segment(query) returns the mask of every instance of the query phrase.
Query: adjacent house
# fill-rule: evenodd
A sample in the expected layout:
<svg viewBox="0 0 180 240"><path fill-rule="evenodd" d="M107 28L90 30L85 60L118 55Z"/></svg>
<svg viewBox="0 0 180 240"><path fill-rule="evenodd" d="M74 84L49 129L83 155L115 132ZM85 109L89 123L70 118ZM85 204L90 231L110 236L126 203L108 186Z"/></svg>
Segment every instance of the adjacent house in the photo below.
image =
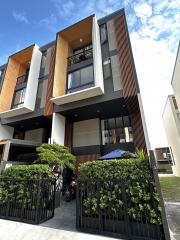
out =
<svg viewBox="0 0 180 240"><path fill-rule="evenodd" d="M56 33L56 40L42 47L34 44L10 56L7 63L0 67L0 149L1 161L5 163L22 162L34 161L36 147L42 143L56 143L67 146L76 157L78 163L96 159L100 156L118 148L134 152L136 148L148 150L149 145L137 77L131 47L124 10L123 9L98 20L94 14Z"/></svg>
<svg viewBox="0 0 180 240"><path fill-rule="evenodd" d="M174 175L179 176L180 176L180 111L179 113L180 105L180 45L178 49L178 50L175 64L172 78L172 82L171 82L174 93L174 95L172 95L168 96L164 110L163 115L163 120L169 146L171 151L172 157L173 166L172 167Z"/></svg>

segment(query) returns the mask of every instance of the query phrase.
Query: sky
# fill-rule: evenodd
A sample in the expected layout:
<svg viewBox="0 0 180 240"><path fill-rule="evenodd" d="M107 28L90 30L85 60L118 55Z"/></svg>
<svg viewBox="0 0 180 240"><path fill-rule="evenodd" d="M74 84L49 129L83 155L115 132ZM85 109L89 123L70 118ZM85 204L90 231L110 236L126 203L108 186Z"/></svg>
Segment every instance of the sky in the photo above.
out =
<svg viewBox="0 0 180 240"><path fill-rule="evenodd" d="M172 93L171 84L170 84L173 72L177 50L180 38L180 0L89 0L34 0L29 1L19 0L11 1L7 0L1 2L0 13L0 21L1 25L0 36L0 65L6 62L8 56L34 43L41 46L55 39L55 33L64 28L94 13L100 18L117 10L123 8L125 9L127 21L133 52L140 88L151 147L153 148L158 147L167 146L167 142L162 119L162 115L167 96Z"/></svg>

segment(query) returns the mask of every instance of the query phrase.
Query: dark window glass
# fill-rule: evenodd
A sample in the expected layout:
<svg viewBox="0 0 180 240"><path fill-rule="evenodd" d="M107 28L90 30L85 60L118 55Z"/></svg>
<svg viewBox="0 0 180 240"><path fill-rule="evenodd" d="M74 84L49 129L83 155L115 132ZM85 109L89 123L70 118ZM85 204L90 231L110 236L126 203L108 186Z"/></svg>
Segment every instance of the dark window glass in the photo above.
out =
<svg viewBox="0 0 180 240"><path fill-rule="evenodd" d="M45 51L44 53L43 51L41 62L40 73L40 77L43 77L45 73L46 62L47 58L47 51Z"/></svg>
<svg viewBox="0 0 180 240"><path fill-rule="evenodd" d="M107 29L106 24L104 24L100 26L100 32L101 44L105 43L106 41L107 43Z"/></svg>
<svg viewBox="0 0 180 240"><path fill-rule="evenodd" d="M124 116L126 117L120 117L103 120L102 121L101 126L102 124L102 137L103 145L110 144L122 143L129 142L133 142L133 139L132 128L130 125L130 121L128 116ZM127 127L126 125L128 124L129 126Z"/></svg>
<svg viewBox="0 0 180 240"><path fill-rule="evenodd" d="M104 77L105 79L111 77L111 63L110 58L108 58L104 60L103 63L103 67Z"/></svg>
<svg viewBox="0 0 180 240"><path fill-rule="evenodd" d="M0 70L0 91L2 86L4 73L4 68L3 70Z"/></svg>
<svg viewBox="0 0 180 240"><path fill-rule="evenodd" d="M13 103L12 108L18 108L23 106L25 97L26 89L27 88L23 88L23 89L15 91Z"/></svg>
<svg viewBox="0 0 180 240"><path fill-rule="evenodd" d="M93 69L93 65L86 67L81 69L68 74L68 87L67 92L69 93L80 90L90 87L92 87L94 84Z"/></svg>

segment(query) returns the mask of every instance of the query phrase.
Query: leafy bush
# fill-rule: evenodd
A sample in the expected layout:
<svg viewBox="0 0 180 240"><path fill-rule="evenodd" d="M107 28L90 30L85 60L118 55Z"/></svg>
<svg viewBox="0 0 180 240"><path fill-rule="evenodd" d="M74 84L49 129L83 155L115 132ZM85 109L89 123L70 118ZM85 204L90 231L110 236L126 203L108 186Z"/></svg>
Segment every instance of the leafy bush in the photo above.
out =
<svg viewBox="0 0 180 240"><path fill-rule="evenodd" d="M80 177L83 178L100 179L98 180L109 179L117 179L122 178L137 179L142 178L151 179L152 174L150 170L148 161L139 159L135 159L133 158L131 159L111 160L95 161L87 162L81 165L80 168Z"/></svg>
<svg viewBox="0 0 180 240"><path fill-rule="evenodd" d="M69 151L67 147L56 144L42 144L41 146L36 149L38 153L37 156L37 161L36 159L35 163L43 164L47 164L52 167L53 165L67 167L71 169L74 169L75 165L75 156L72 155Z"/></svg>
<svg viewBox="0 0 180 240"><path fill-rule="evenodd" d="M22 206L25 208L35 209L36 207L35 202L36 204L35 198L36 200L38 192L39 184L39 180L42 179L49 179L48 182L41 182L41 188L46 189L48 189L51 184L51 175L52 177L51 169L48 165L44 165L40 164L42 165L23 165L13 166L8 168L2 173L0 181L0 206L1 204L5 204L8 202L15 204L15 208L21 208Z"/></svg>
<svg viewBox="0 0 180 240"><path fill-rule="evenodd" d="M35 164L31 165L22 165L12 166L8 168L3 172L2 177L4 177L17 180L18 179L22 180L25 179L36 179L47 178L51 176L51 169L48 165L36 164L38 165Z"/></svg>
<svg viewBox="0 0 180 240"><path fill-rule="evenodd" d="M82 184L81 187L85 193L86 183L88 184L87 195L84 196L83 203L85 210L86 215L92 214L94 215L98 215L99 209L103 212L107 212L113 217L118 217L118 216L124 208L124 198L123 191L126 196L127 202L127 209L130 219L137 221L146 221L152 224L161 224L161 211L159 203L159 198L157 194L151 170L149 166L149 163L145 157L141 159L128 159L114 160L94 161L85 163L81 165L80 170L80 180Z"/></svg>

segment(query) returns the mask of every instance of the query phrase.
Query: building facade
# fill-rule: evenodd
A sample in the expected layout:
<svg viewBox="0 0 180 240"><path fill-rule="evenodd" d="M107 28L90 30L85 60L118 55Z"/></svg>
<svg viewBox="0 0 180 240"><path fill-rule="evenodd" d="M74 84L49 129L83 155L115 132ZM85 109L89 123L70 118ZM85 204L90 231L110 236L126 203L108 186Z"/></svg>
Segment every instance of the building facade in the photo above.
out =
<svg viewBox="0 0 180 240"><path fill-rule="evenodd" d="M67 146L76 157L78 163L96 159L100 156L118 148L134 152L136 148L147 150L149 143L143 113L139 88L124 11L120 10L101 19L97 20L95 15L90 16L61 31L56 34L56 40L42 47L35 45L30 46L10 56L7 63L0 67L0 141L1 162L21 162L34 160L36 147L42 143L56 143Z"/></svg>
<svg viewBox="0 0 180 240"><path fill-rule="evenodd" d="M172 167L174 175L179 176L180 176L180 153L179 149L180 143L180 111L179 113L180 105L180 45L178 49L178 50L175 64L172 78L172 82L171 82L174 93L174 95L172 95L168 96L164 110L163 115L164 126L165 128L167 138L170 150L171 150L173 167L172 165Z"/></svg>

